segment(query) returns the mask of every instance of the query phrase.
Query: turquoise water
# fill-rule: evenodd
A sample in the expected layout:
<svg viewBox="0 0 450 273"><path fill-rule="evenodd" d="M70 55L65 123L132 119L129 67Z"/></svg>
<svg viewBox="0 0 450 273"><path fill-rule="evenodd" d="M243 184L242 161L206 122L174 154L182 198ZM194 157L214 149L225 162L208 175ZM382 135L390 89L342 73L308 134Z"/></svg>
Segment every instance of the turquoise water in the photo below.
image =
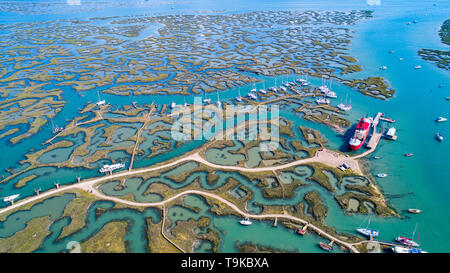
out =
<svg viewBox="0 0 450 273"><path fill-rule="evenodd" d="M386 102L364 96L338 83L332 84L339 97L338 101L347 94L352 100L353 109L347 116L349 120L355 121L365 114L373 115L380 111L394 119L399 138L396 142L382 141L374 155L381 156L380 160L371 160L371 173L386 172L388 177L376 180L392 206L402 215L403 219L372 217L372 227L380 229L380 239L391 240L397 236L410 236L416 224L419 224L420 241L424 249L430 252L448 252L450 236L450 202L448 198L450 191L450 170L448 166L450 127L447 123L437 124L433 121L437 116L450 117L450 107L444 98L450 95L450 73L418 57L417 50L424 48L450 50L448 46L441 44L437 32L441 24L450 14L450 3L442 1L383 1L381 6L369 6L363 1L281 1L258 0L246 1L208 1L204 0L168 5L157 2L156 7L148 10L131 5L126 8L105 8L95 11L77 13L24 16L0 11L0 23L53 20L64 18L89 18L98 16L167 14L172 13L190 13L200 10L222 10L226 13L246 12L257 10L285 10L324 9L335 10L374 9L374 18L361 21L352 27L355 31L350 54L358 59L364 71L345 76L351 78L383 75L396 91L395 97ZM235 251L234 245L237 240L248 241L302 251L317 251L317 238L310 236L301 239L282 227L275 229L268 223L258 222L246 230L237 223L238 219L231 217L213 217L214 223L226 232L220 251ZM51 189L56 179L62 183L73 183L76 175L87 177L98 175L95 171L80 169L75 170L65 169L58 170L42 169L34 172L42 173L51 172L51 179L44 177L34 180L23 188L15 189L12 183L0 186L0 196L21 192L21 198L34 194L33 188ZM0 148L15 151L0 154L0 169L11 167L11 162L19 162L31 147L39 149L40 144L51 136L51 125L46 125L40 133L14 146L2 141ZM354 229L366 220L368 216L348 215L343 213L327 192L318 190L324 198L329 212L324 222L342 232L355 233ZM290 111L282 109L281 115L299 125L310 127L318 130L329 140L328 147L341 150L346 140L325 126L305 121ZM65 107L54 120L56 124L63 124L65 118L77 116L77 108L85 104L87 100L96 101L96 94L87 94L82 99L69 88L64 88L64 100L72 102L69 107ZM184 103L183 96L120 97L102 93L102 98L116 105L129 104L133 101L147 102L153 100L159 103ZM135 162L135 167L146 166L178 156L201 145L203 141L192 141L178 149L149 159L141 158ZM69 150L61 148L40 158L45 162L64 160ZM221 93L221 99L229 99L237 96L237 89ZM408 215L404 210L419 206L424 212L418 215ZM41 251L62 251L62 244L52 247L46 243ZM440 132L447 140L441 143L434 140L435 132ZM246 95L252 86L241 88L241 94ZM64 223L59 221L52 231L57 232ZM199 251L207 251L210 246L200 244ZM266 78L266 87L271 86L274 78ZM132 251L144 251L143 245L137 245ZM94 232L88 229L84 235L76 238L83 238ZM406 158L402 154L413 152L414 157ZM406 25L411 20L418 20L417 24ZM388 70L380 71L379 66L387 66ZM415 65L421 65L423 69L413 70ZM320 79L311 79L315 85ZM213 100L217 99L215 95L208 95ZM101 221L116 219L112 216ZM113 191L105 185L105 191ZM438 88L438 84L443 84L444 88ZM153 29L144 35L151 35ZM192 103L191 97L186 102Z"/></svg>

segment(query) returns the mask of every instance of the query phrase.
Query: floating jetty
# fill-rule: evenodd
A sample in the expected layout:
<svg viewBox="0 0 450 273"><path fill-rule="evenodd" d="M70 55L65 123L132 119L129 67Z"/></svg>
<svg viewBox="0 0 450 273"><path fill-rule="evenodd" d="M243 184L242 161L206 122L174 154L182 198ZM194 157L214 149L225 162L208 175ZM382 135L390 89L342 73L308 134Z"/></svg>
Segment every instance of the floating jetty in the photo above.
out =
<svg viewBox="0 0 450 273"><path fill-rule="evenodd" d="M395 140L397 139L397 135L395 135L396 131L397 130L393 127L389 129L385 134L385 138L391 140Z"/></svg>
<svg viewBox="0 0 450 273"><path fill-rule="evenodd" d="M373 131L372 136L371 136L367 145L367 148L371 149L375 149L378 144L379 140L381 139L382 133L378 133L377 131L377 127L379 123L380 118L384 115L380 112L379 111L373 120L372 125Z"/></svg>

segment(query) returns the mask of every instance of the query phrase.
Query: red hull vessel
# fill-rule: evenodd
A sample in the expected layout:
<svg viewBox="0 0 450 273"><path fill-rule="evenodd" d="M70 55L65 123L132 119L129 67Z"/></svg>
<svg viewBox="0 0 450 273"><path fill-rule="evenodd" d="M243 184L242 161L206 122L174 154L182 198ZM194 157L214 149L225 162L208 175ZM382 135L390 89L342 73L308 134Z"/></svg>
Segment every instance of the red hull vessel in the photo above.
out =
<svg viewBox="0 0 450 273"><path fill-rule="evenodd" d="M362 118L359 122L354 133L354 136L350 139L349 144L349 149L352 150L356 150L360 148L361 148L368 134L371 122L368 118Z"/></svg>

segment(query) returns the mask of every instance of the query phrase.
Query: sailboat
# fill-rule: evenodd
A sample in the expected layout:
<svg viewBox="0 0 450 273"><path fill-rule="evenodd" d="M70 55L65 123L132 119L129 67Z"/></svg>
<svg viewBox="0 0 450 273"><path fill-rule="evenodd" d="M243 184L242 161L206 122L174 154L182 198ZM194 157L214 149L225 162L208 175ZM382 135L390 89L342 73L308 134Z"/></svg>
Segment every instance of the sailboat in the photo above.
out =
<svg viewBox="0 0 450 273"><path fill-rule="evenodd" d="M417 214L423 212L421 210L417 209L408 209L409 214L410 213Z"/></svg>
<svg viewBox="0 0 450 273"><path fill-rule="evenodd" d="M319 86L319 90L323 93L326 93L330 91L328 87L328 86L325 85L325 82L324 75L322 75L322 84L323 85Z"/></svg>
<svg viewBox="0 0 450 273"><path fill-rule="evenodd" d="M251 92L256 92L257 91L256 86L255 82L254 84L253 82L253 89L252 87Z"/></svg>
<svg viewBox="0 0 450 273"><path fill-rule="evenodd" d="M249 92L248 97L254 100L257 100L257 98L256 94L252 93L250 93Z"/></svg>
<svg viewBox="0 0 450 273"><path fill-rule="evenodd" d="M350 98L350 102L351 103L347 104L347 94L346 96L345 103L343 103L341 102L338 106L337 104L337 108L343 111L350 111L352 109L351 100Z"/></svg>
<svg viewBox="0 0 450 273"><path fill-rule="evenodd" d="M52 130L53 134L56 134L64 130L63 129L62 127L55 126L52 119L51 120L52 126Z"/></svg>
<svg viewBox="0 0 450 273"><path fill-rule="evenodd" d="M221 102L220 101L218 92L216 92L217 94L217 100L216 105L219 109L221 106Z"/></svg>
<svg viewBox="0 0 450 273"><path fill-rule="evenodd" d="M329 99L327 99L324 97L322 98L317 98L316 101L317 104L328 104L330 103Z"/></svg>
<svg viewBox="0 0 450 273"><path fill-rule="evenodd" d="M413 208L406 210L410 213L414 214L418 214L422 212L420 209L416 209ZM417 206L418 208L420 205L420 200L419 203Z"/></svg>
<svg viewBox="0 0 450 273"><path fill-rule="evenodd" d="M259 92L263 94L266 94L267 92L265 89L265 83L263 80L263 88L258 90L260 91Z"/></svg>
<svg viewBox="0 0 450 273"><path fill-rule="evenodd" d="M332 91L332 77L330 80L330 84L329 91L325 93L325 96L328 97L333 98L337 98L337 97L336 93Z"/></svg>
<svg viewBox="0 0 450 273"><path fill-rule="evenodd" d="M392 249L394 253L429 253L427 252L422 250L422 249L406 247L396 246L392 248Z"/></svg>
<svg viewBox="0 0 450 273"><path fill-rule="evenodd" d="M99 93L97 90L98 100L96 104L98 106L104 105L106 102L105 100L101 100L99 94Z"/></svg>
<svg viewBox="0 0 450 273"><path fill-rule="evenodd" d="M244 225L247 226L252 224L252 222L248 219L250 218L246 217L238 223L242 224L240 225Z"/></svg>
<svg viewBox="0 0 450 273"><path fill-rule="evenodd" d="M310 84L310 82L308 80L308 76L306 73L305 78L306 79L302 79L301 84L301 86L309 86Z"/></svg>
<svg viewBox="0 0 450 273"><path fill-rule="evenodd" d="M275 76L275 83L273 89L275 92L278 92L278 90L277 87L278 89L277 83L277 79Z"/></svg>
<svg viewBox="0 0 450 273"><path fill-rule="evenodd" d="M237 100L235 101L242 102L242 98L240 94L240 87L238 90L238 97L234 98Z"/></svg>
<svg viewBox="0 0 450 273"><path fill-rule="evenodd" d="M369 229L370 221L371 221L371 217L369 217L368 223L366 227L367 228L358 228L357 231L362 234L369 237L377 237L379 234L379 232L373 229Z"/></svg>
<svg viewBox="0 0 450 273"><path fill-rule="evenodd" d="M211 103L211 99L209 98L205 98L204 100L203 98L203 103L210 104ZM206 97L206 93L203 89L203 93L202 97Z"/></svg>
<svg viewBox="0 0 450 273"><path fill-rule="evenodd" d="M398 236L395 240L400 243L404 245L414 247L418 247L420 244L417 242L413 241L413 239L418 227L418 224L416 224L416 228L415 228L411 238L409 238Z"/></svg>
<svg viewBox="0 0 450 273"><path fill-rule="evenodd" d="M16 194L14 195L8 196L3 198L3 202L9 202L13 201L19 197L20 195L21 194Z"/></svg>

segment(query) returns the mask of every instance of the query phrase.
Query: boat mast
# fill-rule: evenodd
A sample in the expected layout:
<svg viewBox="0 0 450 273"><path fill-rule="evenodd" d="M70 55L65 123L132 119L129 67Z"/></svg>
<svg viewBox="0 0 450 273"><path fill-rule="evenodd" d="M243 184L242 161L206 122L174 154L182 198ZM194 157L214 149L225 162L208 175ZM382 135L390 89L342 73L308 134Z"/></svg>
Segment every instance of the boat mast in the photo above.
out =
<svg viewBox="0 0 450 273"><path fill-rule="evenodd" d="M418 223L417 223L411 238L413 240L417 229L418 227Z"/></svg>
<svg viewBox="0 0 450 273"><path fill-rule="evenodd" d="M371 220L371 216L370 215L366 229L368 229L370 225Z"/></svg>

